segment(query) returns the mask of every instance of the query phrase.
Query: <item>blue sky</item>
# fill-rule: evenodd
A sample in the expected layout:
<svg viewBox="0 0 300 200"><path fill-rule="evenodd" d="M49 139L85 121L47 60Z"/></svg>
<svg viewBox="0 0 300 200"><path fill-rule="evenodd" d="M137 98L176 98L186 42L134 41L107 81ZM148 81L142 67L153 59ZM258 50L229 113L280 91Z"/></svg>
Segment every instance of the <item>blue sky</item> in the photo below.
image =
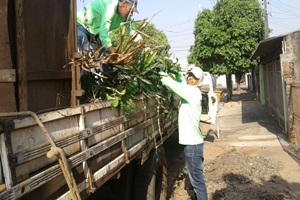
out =
<svg viewBox="0 0 300 200"><path fill-rule="evenodd" d="M186 1L178 0L138 0L138 10L140 14L134 13L133 19L138 20L148 18L148 19L152 18L156 13L157 15L153 18L152 22L159 30L163 30L167 36L171 47L171 52L180 59L185 59L189 53L190 46L194 44L194 37L193 33L194 27L194 21L197 16L198 12L205 8L210 9L216 4L217 0L184 0ZM300 0L267 0L268 4L267 4L269 27L272 31L270 37L288 33L296 30L300 30ZM77 0L77 8L79 9L91 2L93 0ZM257 0L262 3L263 3L263 0Z"/></svg>

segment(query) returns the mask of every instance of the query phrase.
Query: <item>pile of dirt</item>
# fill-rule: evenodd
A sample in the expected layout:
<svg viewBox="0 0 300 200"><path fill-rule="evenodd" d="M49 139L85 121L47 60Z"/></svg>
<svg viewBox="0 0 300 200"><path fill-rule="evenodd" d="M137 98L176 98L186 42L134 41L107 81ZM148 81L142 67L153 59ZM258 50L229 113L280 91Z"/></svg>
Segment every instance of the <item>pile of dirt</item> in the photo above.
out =
<svg viewBox="0 0 300 200"><path fill-rule="evenodd" d="M257 156L252 156L236 152L228 152L220 155L211 161L204 164L204 172L208 195L210 200L297 200L298 198L289 193L290 189L287 182L280 176L280 171L283 167L281 163L270 160ZM169 200L193 200L193 191L188 179L188 175L183 172L185 168L181 168L179 175L177 173L177 181L171 183L172 185L169 191ZM175 171L179 172L178 169L168 174L175 176ZM178 163L173 165L172 169L179 164L177 159ZM181 162L180 166L182 167L182 158L179 157Z"/></svg>
<svg viewBox="0 0 300 200"><path fill-rule="evenodd" d="M283 199L288 195L283 193L279 194L273 194L273 192L269 190L267 183L275 183L270 187L276 189L276 184L281 179L278 171L281 167L279 163L275 163L260 157L253 157L235 152L229 152L221 155L207 164L205 166L204 172L208 191L212 199Z"/></svg>
<svg viewBox="0 0 300 200"><path fill-rule="evenodd" d="M228 152L230 153L225 153L215 158L215 159L204 165L204 171L208 193L211 198L215 200L228 199L240 200L253 199L275 200L296 199L292 195L288 193L288 186L281 177L279 172L282 167L280 163L276 163L261 157L254 157L234 152Z"/></svg>

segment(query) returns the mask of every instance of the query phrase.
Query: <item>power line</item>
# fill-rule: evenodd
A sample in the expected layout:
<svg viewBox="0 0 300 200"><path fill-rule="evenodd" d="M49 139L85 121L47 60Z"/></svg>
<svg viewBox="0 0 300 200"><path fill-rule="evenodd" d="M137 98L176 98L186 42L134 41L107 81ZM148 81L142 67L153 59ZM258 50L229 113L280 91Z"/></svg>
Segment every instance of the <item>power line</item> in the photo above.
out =
<svg viewBox="0 0 300 200"><path fill-rule="evenodd" d="M191 28L186 29L177 31L169 31L171 35L172 34L183 33L189 31L191 31Z"/></svg>
<svg viewBox="0 0 300 200"><path fill-rule="evenodd" d="M175 43L183 41L190 39L191 39L191 37L187 37L189 38L186 38L178 40L172 40L168 42L170 43L172 42Z"/></svg>
<svg viewBox="0 0 300 200"><path fill-rule="evenodd" d="M272 19L300 19L298 18L282 18L272 17Z"/></svg>
<svg viewBox="0 0 300 200"><path fill-rule="evenodd" d="M300 15L297 15L299 14L294 12L294 11L284 8L276 3L274 2L272 2L274 7L276 7L284 12L286 12L290 14L292 13L293 14L296 16L300 17Z"/></svg>
<svg viewBox="0 0 300 200"><path fill-rule="evenodd" d="M213 8L214 6L214 2L213 4L212 0L210 0L210 1L212 5Z"/></svg>
<svg viewBox="0 0 300 200"><path fill-rule="evenodd" d="M179 48L186 47L191 47L189 46L183 45L185 46L176 46L171 48L178 48L181 47Z"/></svg>
<svg viewBox="0 0 300 200"><path fill-rule="evenodd" d="M176 52L189 51L191 49L186 49L188 50L172 50L170 51Z"/></svg>
<svg viewBox="0 0 300 200"><path fill-rule="evenodd" d="M163 29L172 27L180 25L185 24L189 22L194 22L194 18L193 20L190 20L176 24L163 28Z"/></svg>
<svg viewBox="0 0 300 200"><path fill-rule="evenodd" d="M294 14L289 14L285 12L284 13L282 12L273 12L271 13L275 13L288 16L297 16L295 17L300 18L300 16L298 16ZM272 15L271 14L271 16L272 16Z"/></svg>
<svg viewBox="0 0 300 200"><path fill-rule="evenodd" d="M275 20L276 21L272 20L272 23L274 23L283 27L285 27L291 29L299 29L299 27L297 28L283 23L279 22Z"/></svg>
<svg viewBox="0 0 300 200"><path fill-rule="evenodd" d="M184 34L172 36L167 37L169 38L172 38L184 36L188 35L192 35L194 33L188 33Z"/></svg>
<svg viewBox="0 0 300 200"><path fill-rule="evenodd" d="M291 6L283 3L279 0L277 0L278 2L285 6L290 7L294 9L300 10L300 8L294 7L296 6Z"/></svg>

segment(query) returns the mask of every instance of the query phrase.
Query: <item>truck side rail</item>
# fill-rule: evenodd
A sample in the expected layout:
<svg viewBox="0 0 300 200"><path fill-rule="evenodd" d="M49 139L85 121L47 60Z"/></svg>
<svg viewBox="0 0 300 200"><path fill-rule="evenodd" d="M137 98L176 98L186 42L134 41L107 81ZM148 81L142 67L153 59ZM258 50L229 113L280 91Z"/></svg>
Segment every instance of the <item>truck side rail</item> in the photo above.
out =
<svg viewBox="0 0 300 200"><path fill-rule="evenodd" d="M177 113L175 110L169 119L166 118L165 114L161 113L157 113L156 99L138 100L136 104L139 109L136 111L126 115L123 114L120 108L111 109L109 101L84 105L73 108L69 108L50 112L38 115L41 120L51 135L56 146L63 149L67 157L68 163L75 177L79 192L86 190L90 190L92 192L94 185L101 186L134 158L142 159L143 163L147 158L147 153L154 147L162 143L177 127ZM13 124L11 130L1 132L1 153L2 167L4 171L5 183L6 189L0 193L0 199L18 199L40 187L44 187L50 190L50 183L60 177L62 177L62 172L56 158L49 159L46 155L49 151L51 146L42 133L35 121L29 117L20 117L22 118L7 119L4 121ZM67 188L63 193L56 194L56 198L71 198ZM56 186L61 187L66 182Z"/></svg>

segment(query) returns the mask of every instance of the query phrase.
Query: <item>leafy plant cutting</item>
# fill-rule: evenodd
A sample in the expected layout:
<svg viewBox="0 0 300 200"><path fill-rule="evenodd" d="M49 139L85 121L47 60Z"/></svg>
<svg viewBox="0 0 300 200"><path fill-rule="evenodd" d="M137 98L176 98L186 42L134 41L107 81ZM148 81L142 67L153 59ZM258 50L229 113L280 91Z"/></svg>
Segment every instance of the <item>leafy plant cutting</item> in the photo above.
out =
<svg viewBox="0 0 300 200"><path fill-rule="evenodd" d="M117 47L115 53L111 54L102 53L103 47L99 47L96 51L92 48L87 52L82 52L82 56L71 61L71 63L80 68L89 72L87 76L81 77L81 86L85 91L85 95L80 99L82 103L92 102L102 100L107 100L111 101L111 106L114 107L120 106L124 112L128 113L136 108L134 101L140 98L145 98L155 97L161 108L165 109L164 113L169 113L169 110L175 108L174 101L174 94L170 94L167 89L160 81L161 77L159 72L164 71L174 78L180 69L180 66L169 59L168 48L168 44L162 45L153 45L155 42L154 38L163 32L157 31L153 36L142 31L151 23L145 20L136 22L137 28L134 35L128 35L126 29L132 26L129 22L123 23L119 30L119 35ZM138 34L142 35L144 39L142 43L134 42ZM107 65L110 71L104 73L100 66Z"/></svg>

